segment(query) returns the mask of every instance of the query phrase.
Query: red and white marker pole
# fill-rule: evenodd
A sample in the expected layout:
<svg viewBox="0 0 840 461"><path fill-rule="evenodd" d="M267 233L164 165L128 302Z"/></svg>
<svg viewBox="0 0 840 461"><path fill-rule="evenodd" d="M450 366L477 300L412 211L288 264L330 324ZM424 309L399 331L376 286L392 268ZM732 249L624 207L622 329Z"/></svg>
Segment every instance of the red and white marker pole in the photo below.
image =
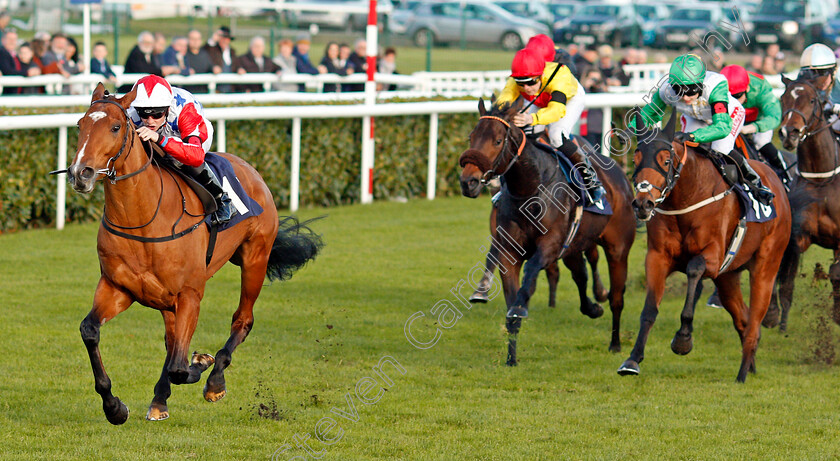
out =
<svg viewBox="0 0 840 461"><path fill-rule="evenodd" d="M363 117L361 171L361 202L365 204L373 202L373 184L374 150L375 146L374 137L374 119L371 115ZM376 59L378 48L377 39L378 35L377 26L377 0L369 0L368 23L366 29L366 45L367 79L365 85L365 104L372 107L375 103L376 93L376 85L374 79L374 75L376 71Z"/></svg>

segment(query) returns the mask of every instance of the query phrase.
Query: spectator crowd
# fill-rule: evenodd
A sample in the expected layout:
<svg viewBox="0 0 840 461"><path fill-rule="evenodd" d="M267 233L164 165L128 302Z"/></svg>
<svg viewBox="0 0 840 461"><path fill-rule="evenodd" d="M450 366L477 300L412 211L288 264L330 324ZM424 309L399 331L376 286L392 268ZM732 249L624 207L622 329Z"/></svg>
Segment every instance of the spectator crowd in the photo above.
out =
<svg viewBox="0 0 840 461"><path fill-rule="evenodd" d="M184 36L176 36L169 40L162 34L145 31L140 33L123 66L123 74L151 74L165 77L171 75L272 73L280 77L301 74L333 74L343 76L367 72L366 43L364 39L357 40L352 49L348 44L333 42L327 43L323 59L314 65L309 56L311 43L308 37L300 36L296 41L281 39L277 44L277 54L272 58L266 53L267 43L263 36L252 37L246 53L239 56L231 44L235 38L227 26L221 26L205 41L200 31L193 29ZM105 81L115 84L117 79L109 57L109 49L103 41L93 44L89 61L80 55L80 50L74 38L60 33L53 34L39 33L29 41L21 40L16 31L8 26L10 15L0 12L0 76L35 76L49 74L60 74L65 77L85 72L88 65L91 73L101 74ZM396 49L388 48L376 59L378 72L396 75ZM262 84L217 84L216 92L260 92L265 88ZM323 92L364 91L364 84L345 84L325 83ZM2 88L5 95L45 93L45 87L6 87ZM281 77L270 87L277 91L305 91L305 84L283 83ZM87 93L83 86L63 85L63 91L68 94ZM208 85L183 85L191 93L208 93ZM130 91L132 85L126 84L116 89L120 92ZM379 90L396 88L384 88L380 85Z"/></svg>

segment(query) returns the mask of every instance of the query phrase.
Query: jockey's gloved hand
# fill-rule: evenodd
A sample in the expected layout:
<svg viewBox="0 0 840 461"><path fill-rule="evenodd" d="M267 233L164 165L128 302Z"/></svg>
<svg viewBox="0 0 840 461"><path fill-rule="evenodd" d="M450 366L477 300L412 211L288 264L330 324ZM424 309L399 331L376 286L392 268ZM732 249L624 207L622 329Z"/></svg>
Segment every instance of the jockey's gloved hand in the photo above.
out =
<svg viewBox="0 0 840 461"><path fill-rule="evenodd" d="M830 109L833 114L840 115L840 104L832 104L834 105Z"/></svg>
<svg viewBox="0 0 840 461"><path fill-rule="evenodd" d="M695 142L695 137L693 133L691 133L681 132L681 131L676 133L673 140L681 143L690 142Z"/></svg>

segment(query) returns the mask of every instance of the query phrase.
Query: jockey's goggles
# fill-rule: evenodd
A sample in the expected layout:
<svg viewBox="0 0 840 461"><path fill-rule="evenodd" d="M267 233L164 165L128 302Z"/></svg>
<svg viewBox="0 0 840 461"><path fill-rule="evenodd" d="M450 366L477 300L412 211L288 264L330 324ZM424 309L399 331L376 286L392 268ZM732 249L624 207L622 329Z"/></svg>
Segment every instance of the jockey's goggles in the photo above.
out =
<svg viewBox="0 0 840 461"><path fill-rule="evenodd" d="M137 111L140 118L143 119L149 118L158 119L162 118L167 112L168 108L152 107L154 108L137 108Z"/></svg>
<svg viewBox="0 0 840 461"><path fill-rule="evenodd" d="M684 96L692 96L701 94L703 90L702 84L680 85L682 84L672 84L671 86L675 93L681 97Z"/></svg>
<svg viewBox="0 0 840 461"><path fill-rule="evenodd" d="M520 86L531 86L536 84L540 81L539 77L514 77L515 82Z"/></svg>
<svg viewBox="0 0 840 461"><path fill-rule="evenodd" d="M741 92L732 94L733 98L737 99L745 95L746 92L744 91Z"/></svg>

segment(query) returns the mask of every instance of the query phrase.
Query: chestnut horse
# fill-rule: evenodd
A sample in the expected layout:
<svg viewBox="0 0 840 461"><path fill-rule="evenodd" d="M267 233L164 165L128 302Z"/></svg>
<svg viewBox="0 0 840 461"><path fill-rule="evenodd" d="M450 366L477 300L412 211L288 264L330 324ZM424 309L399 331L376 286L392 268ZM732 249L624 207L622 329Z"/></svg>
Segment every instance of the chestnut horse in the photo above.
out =
<svg viewBox="0 0 840 461"><path fill-rule="evenodd" d="M782 183L767 165L751 160L752 166L775 195L776 219L762 223L747 223L743 243L728 266L724 267L730 240L738 225L741 215L741 207L735 194L728 193L729 186L709 159L698 154L692 147L673 142L676 115L672 115L664 130L654 134L647 130L637 115L638 146L634 156L636 168L634 174L636 194L632 204L638 218L647 222L648 249L645 262L647 294L640 320L640 328L632 353L617 371L622 375L637 375L649 332L657 316L664 292L667 275L679 271L687 274L687 294L681 317L681 327L670 344L674 352L681 355L691 352L694 308L701 289L700 282L704 276L713 279L723 305L730 314L742 343L742 363L736 380L744 383L748 371L755 372L755 355L760 334L760 324L767 311L780 262L790 234L791 217L789 205ZM744 304L740 283L741 272L745 269L750 271L750 306Z"/></svg>
<svg viewBox="0 0 840 461"><path fill-rule="evenodd" d="M806 80L793 81L783 78L786 88L781 98L783 114L779 134L785 149L796 150L799 175L791 191L805 197L800 200L791 199L794 221L790 244L783 260L779 278L779 296L781 307L781 317L780 330L785 331L801 254L813 244L832 250L834 257L828 274L833 287L833 320L840 324L840 199L840 183L837 179L840 172L840 147L823 112L825 104L814 85Z"/></svg>
<svg viewBox="0 0 840 461"><path fill-rule="evenodd" d="M160 311L164 320L166 357L147 416L150 421L169 417L167 402L171 384L195 383L209 366L215 364L204 389L204 398L212 402L221 399L226 393L224 372L236 347L245 340L254 323L253 306L267 277L281 279L289 278L293 271L315 257L321 246L320 238L302 224L279 223L271 193L256 170L239 158L229 154L221 154L230 161L246 193L263 208L263 212L219 233L212 259L208 265L206 258L209 239L201 203L183 179L160 167L146 151L126 112L136 95L136 89L119 99L108 94L100 83L93 92L91 105L78 124L80 130L75 158L68 170L68 178L76 192L89 193L94 189L96 181L104 175L105 207L97 238L97 246L101 275L94 295L93 306L79 328L89 355L95 380L95 389L101 396L106 417L111 424L123 424L128 418L128 408L113 392L99 352L100 327L136 302ZM215 357L205 354L189 355L191 338L195 330L207 280L229 261L241 267L241 291L239 305L233 316L230 337ZM134 237L117 236L106 228L106 223L111 228ZM143 242L143 238L157 241Z"/></svg>
<svg viewBox="0 0 840 461"><path fill-rule="evenodd" d="M627 271L627 259L635 234L635 222L630 205L632 194L629 184L621 169L613 161L606 169L592 162L605 189L614 214L608 216L584 212L574 238L564 250L564 244L573 224L577 196L566 180L555 157L527 140L524 132L509 121L523 106L522 98L486 112L483 101L479 101L480 118L470 136L470 147L461 156L460 163L463 168L460 180L463 195L474 198L480 194L483 180L494 175L503 176L506 189L498 205L493 245L507 256L499 258L501 277L507 305L507 329L511 335L507 365L516 365L515 337L521 326L521 320L528 316L528 305L539 271L552 267L560 257L570 270L579 292L581 312L593 318L603 315L603 309L586 296L587 272L584 254L597 244L603 247L609 264L610 286L608 297L613 317L610 346L611 351L620 351L619 329ZM524 263L524 277L520 288L519 277Z"/></svg>

